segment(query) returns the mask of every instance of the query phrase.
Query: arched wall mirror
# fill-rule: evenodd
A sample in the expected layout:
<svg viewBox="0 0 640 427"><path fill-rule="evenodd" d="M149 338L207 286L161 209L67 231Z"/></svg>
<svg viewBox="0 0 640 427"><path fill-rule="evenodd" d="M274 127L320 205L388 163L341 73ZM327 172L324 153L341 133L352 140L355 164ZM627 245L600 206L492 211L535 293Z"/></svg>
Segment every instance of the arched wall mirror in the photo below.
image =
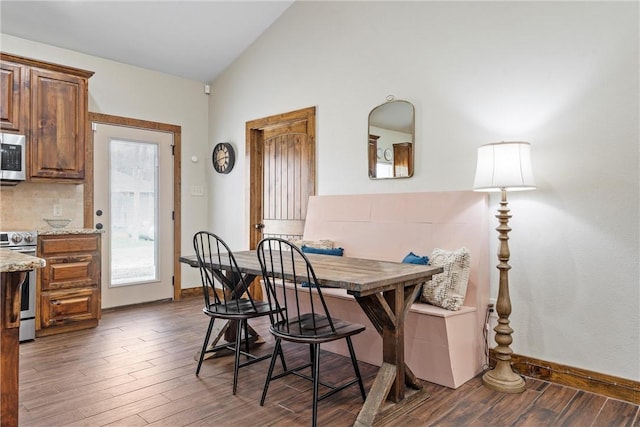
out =
<svg viewBox="0 0 640 427"><path fill-rule="evenodd" d="M415 122L415 111L412 103L402 100L393 100L393 97L388 97L389 101L376 107L370 112L368 120L368 174L371 179L407 178L413 176L414 162Z"/></svg>

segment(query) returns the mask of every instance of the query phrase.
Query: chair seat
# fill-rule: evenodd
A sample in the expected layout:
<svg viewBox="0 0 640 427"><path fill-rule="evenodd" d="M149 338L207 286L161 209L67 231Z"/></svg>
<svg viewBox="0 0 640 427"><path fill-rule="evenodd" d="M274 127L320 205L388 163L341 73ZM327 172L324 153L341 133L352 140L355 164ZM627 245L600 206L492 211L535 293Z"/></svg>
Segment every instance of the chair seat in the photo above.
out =
<svg viewBox="0 0 640 427"><path fill-rule="evenodd" d="M365 325L357 324L331 317L336 332L331 329L327 316L317 314L314 316L309 312L298 317L278 322L273 324L270 329L271 333L276 336L290 341L302 343L319 343L333 341L357 334L365 330Z"/></svg>
<svg viewBox="0 0 640 427"><path fill-rule="evenodd" d="M203 308L203 312L208 315L224 319L234 320L251 318L264 316L270 313L275 313L277 310L272 309L268 302L254 301L252 306L250 299L242 299L241 300L230 302L225 303L211 304Z"/></svg>

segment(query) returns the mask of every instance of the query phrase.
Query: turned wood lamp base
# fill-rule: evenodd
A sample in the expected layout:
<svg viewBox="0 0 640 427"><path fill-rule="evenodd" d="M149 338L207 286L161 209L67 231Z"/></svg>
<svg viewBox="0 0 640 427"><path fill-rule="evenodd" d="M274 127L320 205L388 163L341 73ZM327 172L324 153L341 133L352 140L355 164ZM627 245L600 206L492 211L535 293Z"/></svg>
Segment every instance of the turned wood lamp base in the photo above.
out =
<svg viewBox="0 0 640 427"><path fill-rule="evenodd" d="M522 393L525 389L525 381L521 376L513 372L511 365L511 347L513 330L509 325L509 316L511 312L511 303L509 293L508 271L511 268L508 263L510 255L508 244L508 232L512 230L508 225L508 221L511 216L507 205L506 190L503 189L498 215L499 225L496 229L499 233L499 239L500 243L498 255L499 261L498 267L500 277L498 297L496 303L496 309L498 316L498 325L493 329L496 333L495 340L498 345L495 350L497 360L495 368L485 373L482 379L484 385L496 391L508 393Z"/></svg>
<svg viewBox="0 0 640 427"><path fill-rule="evenodd" d="M497 364L496 368L485 373L482 378L483 385L493 390L500 392L515 394L524 392L525 388L525 382L522 377L512 371L510 365L507 365L507 369L501 369Z"/></svg>

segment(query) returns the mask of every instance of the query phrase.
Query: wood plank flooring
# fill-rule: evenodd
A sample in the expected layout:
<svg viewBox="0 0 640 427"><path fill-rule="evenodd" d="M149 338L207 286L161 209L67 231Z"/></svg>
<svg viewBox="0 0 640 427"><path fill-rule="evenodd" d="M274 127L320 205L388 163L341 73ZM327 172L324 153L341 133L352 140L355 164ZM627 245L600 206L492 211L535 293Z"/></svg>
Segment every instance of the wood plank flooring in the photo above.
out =
<svg viewBox="0 0 640 427"><path fill-rule="evenodd" d="M272 383L264 406L260 408L259 403L268 361L240 368L237 396L232 395L232 356L205 360L199 377L195 377L196 359L209 319L201 312L202 300L196 297L175 303L165 302L107 311L97 328L42 338L20 345L20 426L242 426L308 426L311 419L311 384L303 379L288 377ZM639 406L578 390L528 378L526 392L515 395L500 394L483 387L478 377L455 390L429 383L424 384L431 397L418 407L404 411L382 424L390 426L619 426L640 427ZM319 402L319 426L352 426L362 405L356 386ZM348 359L323 351L321 373L323 381L331 381L352 375ZM269 353L273 344L266 321L251 323L267 342L258 347L257 352ZM305 348L289 345L284 348L288 364L307 358L309 352ZM378 368L362 362L360 366L368 391Z"/></svg>

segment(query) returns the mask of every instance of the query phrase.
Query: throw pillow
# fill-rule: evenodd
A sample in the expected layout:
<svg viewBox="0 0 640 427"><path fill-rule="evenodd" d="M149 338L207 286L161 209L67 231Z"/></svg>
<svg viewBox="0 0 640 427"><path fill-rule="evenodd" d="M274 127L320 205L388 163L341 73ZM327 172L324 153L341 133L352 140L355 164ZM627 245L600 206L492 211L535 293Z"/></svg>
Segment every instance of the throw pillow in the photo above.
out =
<svg viewBox="0 0 640 427"><path fill-rule="evenodd" d="M421 302L426 302L453 311L458 311L463 304L468 284L470 269L470 254L467 248L463 247L454 251L450 251L437 248L432 251L429 264L435 266L443 266L444 272L433 276L432 280L423 284Z"/></svg>
<svg viewBox="0 0 640 427"><path fill-rule="evenodd" d="M305 246L322 249L327 249L334 248L334 242L331 240L324 240L326 239L318 240L311 240L293 239L289 239L289 242L299 248Z"/></svg>
<svg viewBox="0 0 640 427"><path fill-rule="evenodd" d="M429 261L429 257L427 256L419 256L413 253L414 252L409 252L404 258L401 263L407 263L416 264L427 265Z"/></svg>
<svg viewBox="0 0 640 427"><path fill-rule="evenodd" d="M411 251L403 258L402 263L407 263L423 265L427 265L429 261L429 256L419 256L415 254ZM421 297L422 291L422 284L421 284L416 296L414 301L419 301Z"/></svg>
<svg viewBox="0 0 640 427"><path fill-rule="evenodd" d="M303 253L318 254L337 256L343 256L344 248L316 248L304 245L301 248Z"/></svg>

